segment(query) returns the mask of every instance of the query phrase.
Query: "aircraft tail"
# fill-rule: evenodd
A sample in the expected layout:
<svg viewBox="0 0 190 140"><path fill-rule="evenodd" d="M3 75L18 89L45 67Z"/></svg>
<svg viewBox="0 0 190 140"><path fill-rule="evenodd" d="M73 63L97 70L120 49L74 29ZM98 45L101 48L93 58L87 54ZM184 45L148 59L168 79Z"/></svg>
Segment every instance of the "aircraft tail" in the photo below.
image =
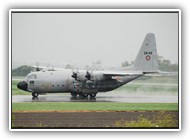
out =
<svg viewBox="0 0 190 140"><path fill-rule="evenodd" d="M139 51L134 63L133 68L133 69L137 70L142 71L145 73L151 73L158 72L158 64L157 55L156 42L155 35L152 33L147 33L145 38Z"/></svg>

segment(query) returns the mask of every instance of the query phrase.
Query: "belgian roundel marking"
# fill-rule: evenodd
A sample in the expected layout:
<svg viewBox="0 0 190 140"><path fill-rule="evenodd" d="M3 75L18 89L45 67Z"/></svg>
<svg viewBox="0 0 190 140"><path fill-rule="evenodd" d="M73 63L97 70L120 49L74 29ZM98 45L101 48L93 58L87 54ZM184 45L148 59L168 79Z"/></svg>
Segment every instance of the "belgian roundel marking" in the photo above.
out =
<svg viewBox="0 0 190 140"><path fill-rule="evenodd" d="M148 55L146 57L147 62L148 61L152 58Z"/></svg>

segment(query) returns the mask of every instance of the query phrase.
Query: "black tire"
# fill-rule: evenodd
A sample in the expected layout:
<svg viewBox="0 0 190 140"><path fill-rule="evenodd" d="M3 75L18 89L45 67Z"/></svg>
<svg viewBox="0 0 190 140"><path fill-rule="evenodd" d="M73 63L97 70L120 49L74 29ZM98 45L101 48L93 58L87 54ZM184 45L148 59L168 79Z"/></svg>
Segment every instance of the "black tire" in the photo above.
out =
<svg viewBox="0 0 190 140"><path fill-rule="evenodd" d="M39 94L34 92L35 93L32 93L33 98L34 97L38 97Z"/></svg>
<svg viewBox="0 0 190 140"><path fill-rule="evenodd" d="M91 99L92 98L95 98L96 97L96 93L92 93L94 94L90 94Z"/></svg>
<svg viewBox="0 0 190 140"><path fill-rule="evenodd" d="M77 97L77 93L75 92L71 92L71 96L73 97Z"/></svg>
<svg viewBox="0 0 190 140"><path fill-rule="evenodd" d="M79 99L83 99L83 94L81 93L79 93Z"/></svg>
<svg viewBox="0 0 190 140"><path fill-rule="evenodd" d="M83 99L84 98L87 98L88 96L88 94L82 94Z"/></svg>

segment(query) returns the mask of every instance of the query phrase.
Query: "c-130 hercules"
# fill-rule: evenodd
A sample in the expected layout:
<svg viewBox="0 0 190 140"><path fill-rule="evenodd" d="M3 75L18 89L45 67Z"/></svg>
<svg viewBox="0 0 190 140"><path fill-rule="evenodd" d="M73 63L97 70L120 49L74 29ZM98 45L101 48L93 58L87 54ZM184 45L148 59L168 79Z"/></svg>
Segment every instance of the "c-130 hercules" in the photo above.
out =
<svg viewBox="0 0 190 140"><path fill-rule="evenodd" d="M155 37L153 33L147 33L147 34L144 40L136 58L132 66L117 68L111 70L101 71L94 71L92 72L83 70L73 71L69 69L65 69L58 71L42 71L32 72L27 75L24 81L18 83L17 87L22 90L26 91L31 92L33 97L37 97L39 94L50 93L61 93L70 92L72 97L76 97L78 96L86 99L89 95L91 98L95 97L98 92L105 92L113 90L139 77L148 74L159 73L158 66L156 43Z"/></svg>

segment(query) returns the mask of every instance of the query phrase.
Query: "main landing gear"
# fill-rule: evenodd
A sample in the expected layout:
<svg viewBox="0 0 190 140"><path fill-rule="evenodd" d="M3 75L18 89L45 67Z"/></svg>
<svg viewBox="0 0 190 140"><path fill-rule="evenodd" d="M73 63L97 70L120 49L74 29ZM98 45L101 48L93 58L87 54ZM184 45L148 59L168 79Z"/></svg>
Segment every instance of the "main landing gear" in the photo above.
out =
<svg viewBox="0 0 190 140"><path fill-rule="evenodd" d="M71 92L71 96L74 98L78 98L77 97L78 94L79 98L88 98L89 95L90 97L91 98L95 98L97 93L87 94L89 93L83 93Z"/></svg>

